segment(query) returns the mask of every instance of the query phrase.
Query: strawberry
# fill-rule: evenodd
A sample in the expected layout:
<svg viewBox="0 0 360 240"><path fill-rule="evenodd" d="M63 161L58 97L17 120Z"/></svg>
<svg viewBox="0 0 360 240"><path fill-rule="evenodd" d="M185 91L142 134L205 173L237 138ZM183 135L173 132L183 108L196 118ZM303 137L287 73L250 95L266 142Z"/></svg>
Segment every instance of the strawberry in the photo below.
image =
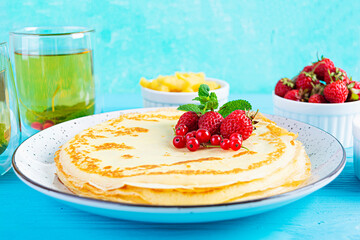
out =
<svg viewBox="0 0 360 240"><path fill-rule="evenodd" d="M199 129L205 129L209 131L210 133L210 135L212 135L219 132L219 129L221 124L224 119L222 115L220 113L213 111L209 111L200 117L198 124Z"/></svg>
<svg viewBox="0 0 360 240"><path fill-rule="evenodd" d="M350 82L349 77L348 79L347 74L343 69L335 67L331 69L330 69L325 73L324 77L324 81L328 84L334 81L341 80L346 82L346 84L349 84Z"/></svg>
<svg viewBox="0 0 360 240"><path fill-rule="evenodd" d="M245 140L250 137L252 133L254 128L252 122L253 117L249 118L248 115L243 112L245 111L239 110L235 110L224 119L220 127L220 132L224 139L226 139L230 138L231 134L236 133L240 134L242 136L243 140Z"/></svg>
<svg viewBox="0 0 360 240"><path fill-rule="evenodd" d="M312 72L314 67L314 65L307 65L309 66L305 66L301 72Z"/></svg>
<svg viewBox="0 0 360 240"><path fill-rule="evenodd" d="M286 93L294 88L294 82L293 82L288 78L283 78L279 80L275 87L275 94L281 97L284 97Z"/></svg>
<svg viewBox="0 0 360 240"><path fill-rule="evenodd" d="M191 111L187 111L189 112L185 112L179 119L175 127L175 129L181 124L183 124L187 126L188 128L188 132L193 131L198 129L198 125L199 117L196 112Z"/></svg>
<svg viewBox="0 0 360 240"><path fill-rule="evenodd" d="M314 66L314 72L317 76L319 80L324 80L324 77L327 72L331 69L334 68L334 64L330 59L322 57L319 61L313 64Z"/></svg>
<svg viewBox="0 0 360 240"><path fill-rule="evenodd" d="M308 102L311 103L327 103L327 102L324 96L319 94L314 94L309 98Z"/></svg>
<svg viewBox="0 0 360 240"><path fill-rule="evenodd" d="M324 95L325 99L331 103L344 103L348 96L348 89L344 81L338 80L336 81L331 83L327 85L326 86L324 89Z"/></svg>
<svg viewBox="0 0 360 240"><path fill-rule="evenodd" d="M359 100L360 96L360 82L352 81L348 86L349 91L349 95L348 96L347 101L355 101Z"/></svg>
<svg viewBox="0 0 360 240"><path fill-rule="evenodd" d="M306 72L303 72L299 74L296 81L296 88L298 89L302 89L305 91L310 92L313 88L314 84L318 84L319 82L319 80L317 79L315 74L311 72L310 73Z"/></svg>
<svg viewBox="0 0 360 240"><path fill-rule="evenodd" d="M298 89L293 89L295 90L292 90L287 93L286 94L284 97L286 99L292 100L295 101L301 101L302 98L300 94Z"/></svg>

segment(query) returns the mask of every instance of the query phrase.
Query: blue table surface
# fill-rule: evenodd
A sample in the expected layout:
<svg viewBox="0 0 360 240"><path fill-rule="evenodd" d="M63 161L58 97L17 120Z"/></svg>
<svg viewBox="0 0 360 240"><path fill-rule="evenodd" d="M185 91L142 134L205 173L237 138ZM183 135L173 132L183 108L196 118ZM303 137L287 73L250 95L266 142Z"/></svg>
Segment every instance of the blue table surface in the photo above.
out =
<svg viewBox="0 0 360 240"><path fill-rule="evenodd" d="M281 208L262 214L235 220L200 224L154 224L124 221L98 216L69 207L28 187L19 180L12 170L0 178L0 239L72 239L76 238L99 239L117 238L122 239L199 239L203 238L210 239L287 239L291 238L322 239L360 239L360 183L354 175L353 166L352 149L347 149L347 163L341 175L327 186L304 198ZM125 95L118 96L107 96L103 98L104 111L110 111L142 107L142 101L140 95ZM243 98L249 100L254 107L265 113L272 113L272 101L270 95L232 95L231 98Z"/></svg>

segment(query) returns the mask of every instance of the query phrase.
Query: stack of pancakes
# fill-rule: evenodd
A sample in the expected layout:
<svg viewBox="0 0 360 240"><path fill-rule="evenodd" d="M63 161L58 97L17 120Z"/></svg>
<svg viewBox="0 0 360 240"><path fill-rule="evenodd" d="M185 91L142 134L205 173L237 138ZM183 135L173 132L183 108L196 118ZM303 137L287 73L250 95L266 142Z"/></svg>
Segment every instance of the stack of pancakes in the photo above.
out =
<svg viewBox="0 0 360 240"><path fill-rule="evenodd" d="M117 118L105 122L88 129L80 133L61 147L55 159L59 179L73 192L78 195L119 202L158 205L194 205L223 203L248 200L270 196L292 190L303 184L310 175L310 161L301 142L294 139L298 136L280 127L260 114L258 114L256 128L250 138L242 143L248 150L242 148L238 151L226 150L219 148L202 148L192 153L187 148L177 149L171 144L174 136L173 128L183 112L171 109L165 109L154 112L124 114Z"/></svg>

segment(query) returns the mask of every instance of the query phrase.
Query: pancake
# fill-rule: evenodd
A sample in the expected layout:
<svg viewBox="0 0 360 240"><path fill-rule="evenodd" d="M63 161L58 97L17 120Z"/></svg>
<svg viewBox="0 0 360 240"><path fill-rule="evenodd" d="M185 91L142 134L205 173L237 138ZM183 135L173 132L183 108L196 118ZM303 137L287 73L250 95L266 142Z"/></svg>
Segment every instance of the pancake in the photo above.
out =
<svg viewBox="0 0 360 240"><path fill-rule="evenodd" d="M256 118L258 122L253 133L242 145L250 150L242 149L238 151L226 150L219 148L201 148L195 152L191 152L185 148L177 149L171 144L174 134L172 129L183 112L172 109L163 109L153 112L125 114L85 130L63 145L56 155L55 160L58 177L69 190L78 195L119 202L156 205L192 205L213 204L248 200L275 195L298 188L309 178L311 165L302 143L296 140L297 135L280 127L259 113Z"/></svg>

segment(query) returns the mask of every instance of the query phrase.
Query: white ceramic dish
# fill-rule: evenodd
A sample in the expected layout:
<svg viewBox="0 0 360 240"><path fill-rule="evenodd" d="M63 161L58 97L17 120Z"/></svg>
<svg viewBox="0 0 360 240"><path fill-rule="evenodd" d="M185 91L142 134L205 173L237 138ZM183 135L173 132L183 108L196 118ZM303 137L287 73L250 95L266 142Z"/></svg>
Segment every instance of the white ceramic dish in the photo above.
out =
<svg viewBox="0 0 360 240"><path fill-rule="evenodd" d="M354 141L353 150L354 152L353 157L355 174L358 178L360 181L360 116L353 119L353 137Z"/></svg>
<svg viewBox="0 0 360 240"><path fill-rule="evenodd" d="M345 152L341 144L331 135L315 127L299 122L276 116L266 115L281 126L295 132L299 132L299 139L303 142L312 164L312 176L306 185L293 191L270 197L248 201L215 205L183 206L158 206L125 204L93 199L75 195L68 191L58 180L55 174L54 154L60 146L82 130L127 112L142 112L155 109L137 109L107 113L85 117L62 123L36 134L25 141L19 147L13 157L13 167L18 177L25 183L36 190L76 208L97 214L121 219L150 222L175 223L209 222L243 217L260 213L285 205L303 197L325 186L339 175L345 165L346 159Z"/></svg>
<svg viewBox="0 0 360 240"><path fill-rule="evenodd" d="M336 137L342 144L346 148L353 146L352 127L352 122L355 117L360 115L360 101L337 104L318 104L292 101L278 96L273 93L274 114L304 122L322 129Z"/></svg>
<svg viewBox="0 0 360 240"><path fill-rule="evenodd" d="M158 91L142 87L141 87L143 99L143 107L176 107L180 105L186 104L193 103L192 99L193 99L197 96L197 92L191 93L193 92L166 92ZM229 84L222 80L210 78L206 78L207 81L214 81L220 84L221 87L218 89L212 91L216 93L220 106L227 102L228 102L229 90Z"/></svg>

